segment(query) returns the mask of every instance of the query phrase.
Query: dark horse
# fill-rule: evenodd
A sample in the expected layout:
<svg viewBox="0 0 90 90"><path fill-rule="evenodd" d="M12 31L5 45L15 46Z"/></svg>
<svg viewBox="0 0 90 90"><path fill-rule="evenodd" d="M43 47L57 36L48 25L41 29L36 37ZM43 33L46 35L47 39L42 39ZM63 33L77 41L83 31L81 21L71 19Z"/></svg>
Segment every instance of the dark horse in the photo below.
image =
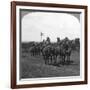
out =
<svg viewBox="0 0 90 90"><path fill-rule="evenodd" d="M42 54L45 61L45 64L50 64L50 63L53 64L54 61L54 64L57 63L57 56L60 56L61 59L63 60L61 61L63 64L68 61L68 62L70 61L70 55L71 55L71 52L72 50L71 50L69 42L67 43L66 42L61 44L61 45L53 45L51 44L45 47L45 48L43 49L43 54ZM53 60L55 60L53 61ZM51 62L50 62L51 61Z"/></svg>

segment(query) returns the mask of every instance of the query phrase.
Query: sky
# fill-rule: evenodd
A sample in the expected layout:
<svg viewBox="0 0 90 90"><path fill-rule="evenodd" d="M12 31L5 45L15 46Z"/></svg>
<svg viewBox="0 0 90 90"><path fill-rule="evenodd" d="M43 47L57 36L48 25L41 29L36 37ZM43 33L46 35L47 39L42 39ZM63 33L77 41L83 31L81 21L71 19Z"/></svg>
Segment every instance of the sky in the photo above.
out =
<svg viewBox="0 0 90 90"><path fill-rule="evenodd" d="M23 17L21 21L22 26L21 24L22 29L21 32L22 32L21 35L22 41L26 42L33 41L41 41L41 37L40 35L41 31L43 33L42 40L45 39L47 38L45 37L50 37L51 41L54 42L57 40L57 37L60 37L60 39L65 39L63 38L68 37L70 39L80 38L81 31L80 27L81 28L79 19L77 18L73 15L69 13L57 13L49 12L51 13L45 12L31 12L23 16Z"/></svg>

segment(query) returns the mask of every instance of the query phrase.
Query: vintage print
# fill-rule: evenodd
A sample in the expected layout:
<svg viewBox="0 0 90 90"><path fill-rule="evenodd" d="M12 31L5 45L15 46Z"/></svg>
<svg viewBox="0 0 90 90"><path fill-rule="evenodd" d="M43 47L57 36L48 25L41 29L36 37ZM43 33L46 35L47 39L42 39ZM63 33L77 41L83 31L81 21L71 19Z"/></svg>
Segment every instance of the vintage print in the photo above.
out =
<svg viewBox="0 0 90 90"><path fill-rule="evenodd" d="M82 84L87 83L87 32L87 7L85 6L73 5L51 4L38 3L18 2L13 2L12 5L12 24L13 36L12 47L14 48L12 52L13 56L12 64L12 88L28 87L32 87L37 86L35 87L42 86L52 86L67 85Z"/></svg>
<svg viewBox="0 0 90 90"><path fill-rule="evenodd" d="M57 12L32 10L22 10L22 8L20 12L21 22L21 42L20 49L21 47L20 68L20 78L35 78L54 77L60 77L75 76L79 76L80 74L80 50L81 34L80 15L80 13Z"/></svg>

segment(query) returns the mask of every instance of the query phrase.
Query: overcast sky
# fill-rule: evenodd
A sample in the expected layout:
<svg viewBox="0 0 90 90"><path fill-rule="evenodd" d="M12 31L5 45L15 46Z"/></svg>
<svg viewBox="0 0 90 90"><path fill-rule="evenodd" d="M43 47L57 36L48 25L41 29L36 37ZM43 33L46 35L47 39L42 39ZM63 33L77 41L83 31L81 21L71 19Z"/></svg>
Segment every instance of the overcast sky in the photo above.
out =
<svg viewBox="0 0 90 90"><path fill-rule="evenodd" d="M23 16L22 21L22 41L40 41L41 39L40 34L41 32L44 33L43 37L41 38L45 39L49 36L51 40L52 41L56 41L56 38L59 37L61 38L59 39L62 39L66 37L68 37L70 39L74 39L79 37L80 38L81 29L79 28L81 28L79 20L74 15L66 13L55 13L39 12L33 12L29 13Z"/></svg>

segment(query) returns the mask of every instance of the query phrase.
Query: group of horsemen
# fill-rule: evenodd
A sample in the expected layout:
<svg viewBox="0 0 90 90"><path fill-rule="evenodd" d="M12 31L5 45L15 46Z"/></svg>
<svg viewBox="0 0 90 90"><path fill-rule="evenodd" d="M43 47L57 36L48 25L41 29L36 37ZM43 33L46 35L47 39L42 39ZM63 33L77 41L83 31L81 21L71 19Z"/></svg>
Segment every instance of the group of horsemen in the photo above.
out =
<svg viewBox="0 0 90 90"><path fill-rule="evenodd" d="M60 63L64 63L63 64L66 62L70 62L70 58L72 49L71 47L72 45L72 41L70 40L66 37L65 39L61 40L59 39L61 38L57 38L57 42L51 43L50 39L48 36L45 42L45 40L41 41L43 42L37 43L33 43L33 46L29 48L31 49L29 50L31 55L34 56L39 55L43 56L43 58L45 62L45 64L56 64L57 62L57 58L61 59L60 60L59 64Z"/></svg>

